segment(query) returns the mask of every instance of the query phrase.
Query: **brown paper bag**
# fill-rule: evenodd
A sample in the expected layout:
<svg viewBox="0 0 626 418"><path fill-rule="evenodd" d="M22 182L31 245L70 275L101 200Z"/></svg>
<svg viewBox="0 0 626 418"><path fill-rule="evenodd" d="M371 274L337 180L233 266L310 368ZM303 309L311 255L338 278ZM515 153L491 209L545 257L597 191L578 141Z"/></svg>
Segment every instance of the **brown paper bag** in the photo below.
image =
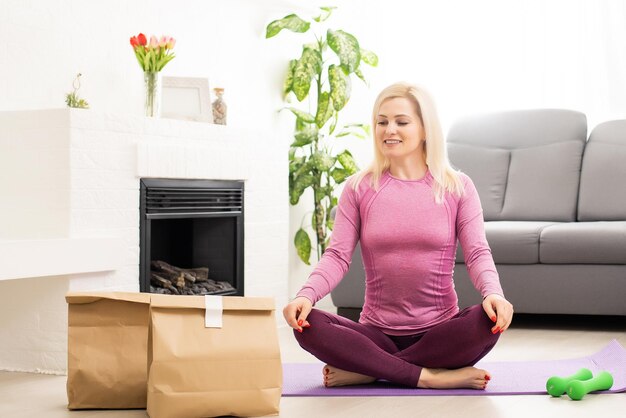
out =
<svg viewBox="0 0 626 418"><path fill-rule="evenodd" d="M276 324L274 316L274 302L272 298L222 297L221 328L205 328L205 298L201 296L187 296L153 295L151 305L151 323L149 343L148 414L153 418L188 418L226 415L247 416L278 414L282 385L282 371Z"/></svg>
<svg viewBox="0 0 626 418"><path fill-rule="evenodd" d="M111 409L146 408L147 366L147 348L149 317L149 306L151 294L142 293L98 292L96 293L67 293L66 298L68 305L68 369L67 392L69 409Z"/></svg>

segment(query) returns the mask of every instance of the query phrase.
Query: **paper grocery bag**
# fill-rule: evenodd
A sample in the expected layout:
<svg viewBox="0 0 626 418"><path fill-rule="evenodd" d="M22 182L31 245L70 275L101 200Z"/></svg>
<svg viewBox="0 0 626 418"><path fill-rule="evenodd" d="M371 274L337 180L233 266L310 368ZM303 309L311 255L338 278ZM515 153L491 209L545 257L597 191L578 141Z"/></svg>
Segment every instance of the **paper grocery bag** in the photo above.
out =
<svg viewBox="0 0 626 418"><path fill-rule="evenodd" d="M68 305L68 368L67 391L69 409L113 409L146 408L147 366L147 352L150 294L142 293L98 292L96 293L67 293L66 298Z"/></svg>
<svg viewBox="0 0 626 418"><path fill-rule="evenodd" d="M153 295L151 303L151 322L149 342L148 413L151 418L182 418L209 417L225 415L246 416L278 414L282 383L282 373L273 299L242 297Z"/></svg>

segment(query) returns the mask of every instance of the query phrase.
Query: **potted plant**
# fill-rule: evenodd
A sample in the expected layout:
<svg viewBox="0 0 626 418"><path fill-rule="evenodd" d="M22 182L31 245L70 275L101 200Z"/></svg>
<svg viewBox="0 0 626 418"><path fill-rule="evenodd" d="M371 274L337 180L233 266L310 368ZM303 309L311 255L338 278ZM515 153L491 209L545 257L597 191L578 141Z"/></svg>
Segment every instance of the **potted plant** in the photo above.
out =
<svg viewBox="0 0 626 418"><path fill-rule="evenodd" d="M359 170L351 154L346 148L336 154L331 146L335 139L351 136L365 138L370 135L370 125L360 123L346 124L337 129L340 113L350 99L352 82L351 76L355 76L367 83L361 69L361 62L376 67L379 59L373 52L363 49L355 36L342 30L327 29L325 33L315 34L314 42L304 44L299 58L290 60L284 85L283 92L286 101L293 95L300 103L307 98L314 103L312 113L292 106L285 107L296 117L294 139L289 151L289 189L291 205L296 205L304 192L310 188L314 195L314 206L311 222L315 236L318 260L326 249L333 223L329 212L338 204L334 188ZM335 7L321 7L321 14L310 21L305 20L293 13L266 26L266 39L275 36L284 29L299 33L307 33L313 24L318 27L330 17ZM294 243L301 260L309 265L312 246L309 235L301 225L294 238Z"/></svg>

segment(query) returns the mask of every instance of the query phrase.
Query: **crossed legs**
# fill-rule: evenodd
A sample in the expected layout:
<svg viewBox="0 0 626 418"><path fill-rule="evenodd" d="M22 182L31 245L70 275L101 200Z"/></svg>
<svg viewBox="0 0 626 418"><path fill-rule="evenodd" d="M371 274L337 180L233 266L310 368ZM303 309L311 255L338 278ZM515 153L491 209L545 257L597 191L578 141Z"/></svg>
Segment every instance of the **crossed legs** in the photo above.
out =
<svg viewBox="0 0 626 418"><path fill-rule="evenodd" d="M313 309L306 320L312 325L301 333L295 332L296 339L304 349L328 364L324 371L326 375L338 375L330 377L330 384L346 384L365 383L378 379L382 379L412 387L473 387L479 389L485 386L489 376L487 372L471 367L491 350L497 341L499 334L493 335L490 330L492 325L479 304L465 309L449 320L416 337L415 342L405 348L396 344L393 338L372 326L357 323L330 313Z"/></svg>

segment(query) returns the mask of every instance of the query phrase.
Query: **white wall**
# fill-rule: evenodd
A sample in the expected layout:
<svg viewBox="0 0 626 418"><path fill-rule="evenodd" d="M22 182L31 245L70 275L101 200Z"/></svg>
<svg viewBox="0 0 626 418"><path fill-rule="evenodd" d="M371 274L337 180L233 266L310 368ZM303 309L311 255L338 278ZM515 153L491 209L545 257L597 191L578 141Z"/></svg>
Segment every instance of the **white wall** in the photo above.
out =
<svg viewBox="0 0 626 418"><path fill-rule="evenodd" d="M59 373L66 369L67 347L67 314L64 308L64 297L69 288L69 278L64 276L57 276L44 279L36 278L0 281L0 341L0 370L7 370L52 373Z"/></svg>
<svg viewBox="0 0 626 418"><path fill-rule="evenodd" d="M70 91L76 73L83 73L80 93L90 104L92 109L113 112L141 114L143 103L143 77L129 43L130 37L139 33L175 36L177 42L174 52L178 56L163 69L164 76L185 76L208 77L212 87L219 86L226 88L225 99L229 106L229 120L231 124L273 126L276 118L274 111L280 104L279 84L284 65L279 59L268 59L267 54L280 57L280 51L272 50L263 39L265 23L276 13L275 8L256 7L256 2L248 0L219 1L183 0L175 4L169 1L156 1L34 0L29 2L2 0L0 19L0 72L0 110L36 109L65 106L64 95Z"/></svg>
<svg viewBox="0 0 626 418"><path fill-rule="evenodd" d="M343 0L329 2L340 6L328 24L355 34L365 48L375 51L380 57L380 68L366 71L372 85L369 90L358 81L354 82L353 97L345 113L345 121L367 121L375 92L395 80L403 79L425 84L437 99L444 128L462 115L493 110L540 107L564 107L586 112L591 127L604 120L622 117L626 112L625 84L626 64L625 1L541 0L408 1ZM308 35L284 34L268 41L263 38L265 24L294 11L305 17L312 15L314 4L325 5L324 1L238 0L127 1L63 0L2 0L0 11L0 110L36 109L62 106L76 72L83 73L81 95L98 111L141 114L143 102L142 76L127 40L139 32L173 35L178 41L175 49L177 56L165 69L163 75L209 77L211 85L225 87L231 125L255 126L276 130L276 140L288 144L293 119L288 115L275 112L281 106L280 91L286 60L299 55L299 46ZM293 250L289 253L292 294L311 270L299 262ZM362 166L370 159L369 143L350 140L348 144ZM305 196L301 205L291 210L291 229L293 233L310 206L310 196Z"/></svg>

